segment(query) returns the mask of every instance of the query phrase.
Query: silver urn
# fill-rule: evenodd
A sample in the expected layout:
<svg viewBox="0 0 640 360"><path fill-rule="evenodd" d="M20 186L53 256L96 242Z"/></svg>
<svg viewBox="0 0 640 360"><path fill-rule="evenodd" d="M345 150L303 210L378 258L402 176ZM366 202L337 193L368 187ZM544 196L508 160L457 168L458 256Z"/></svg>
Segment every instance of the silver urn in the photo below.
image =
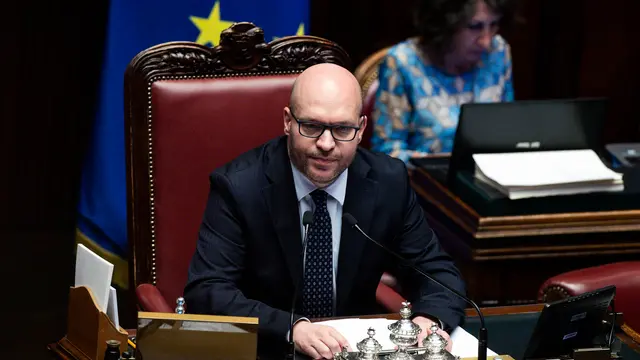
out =
<svg viewBox="0 0 640 360"><path fill-rule="evenodd" d="M425 359L434 360L447 359L449 354L445 350L448 343L446 339L441 335L437 332L439 328L436 324L432 324L431 329L430 327L431 334L424 338L422 344L425 351Z"/></svg>
<svg viewBox="0 0 640 360"><path fill-rule="evenodd" d="M418 336L421 332L421 328L411 320L412 312L410 308L410 303L406 301L402 303L402 307L400 311L401 319L396 322L389 325L388 328L390 331L390 340L398 347L397 351L387 357L388 360L414 360L413 356L407 352L407 348L411 347L417 343Z"/></svg>
<svg viewBox="0 0 640 360"><path fill-rule="evenodd" d="M377 360L379 359L378 354L381 351L382 347L378 341L374 337L375 333L375 329L370 327L367 332L368 337L357 343L356 347L359 351L358 359Z"/></svg>

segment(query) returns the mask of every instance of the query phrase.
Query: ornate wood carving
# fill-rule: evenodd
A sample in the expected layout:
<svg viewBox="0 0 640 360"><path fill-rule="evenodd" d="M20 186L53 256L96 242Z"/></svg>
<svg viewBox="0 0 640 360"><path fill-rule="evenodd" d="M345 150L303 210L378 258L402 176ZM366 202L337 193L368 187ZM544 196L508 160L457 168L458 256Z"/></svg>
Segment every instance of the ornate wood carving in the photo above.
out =
<svg viewBox="0 0 640 360"><path fill-rule="evenodd" d="M308 67L320 63L334 63L349 68L351 66L348 54L338 45L327 40L311 36L295 36L282 38L265 44L263 30L251 23L244 22L235 24L222 32L219 45L211 48L190 42L172 42L156 46L142 52L132 60L128 71L146 78L164 75L233 75L239 73L259 73L303 70Z"/></svg>

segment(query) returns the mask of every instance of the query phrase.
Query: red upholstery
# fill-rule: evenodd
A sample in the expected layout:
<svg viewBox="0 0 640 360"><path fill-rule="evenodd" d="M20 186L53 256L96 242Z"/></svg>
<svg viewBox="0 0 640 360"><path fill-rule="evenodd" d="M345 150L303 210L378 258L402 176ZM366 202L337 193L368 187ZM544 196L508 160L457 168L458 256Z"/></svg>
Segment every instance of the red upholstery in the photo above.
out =
<svg viewBox="0 0 640 360"><path fill-rule="evenodd" d="M208 194L208 173L246 151L283 133L282 111L288 100L295 75L287 76L237 77L213 80L209 79L156 81L151 87L152 115L155 125L153 134L156 236L156 260L157 286L161 294L171 302L181 295L187 279L188 265L195 249L195 242Z"/></svg>
<svg viewBox="0 0 640 360"><path fill-rule="evenodd" d="M549 302L591 291L610 285L616 285L615 310L623 313L625 324L632 329L640 330L640 308L638 304L640 300L640 261L620 262L572 271L555 276L549 279L539 288L539 301Z"/></svg>
<svg viewBox="0 0 640 360"><path fill-rule="evenodd" d="M398 313L402 307L402 303L406 300L397 292L391 287L387 285L382 281L378 285L376 292L376 299L378 304L383 306L389 313Z"/></svg>
<svg viewBox="0 0 640 360"><path fill-rule="evenodd" d="M165 313L174 311L169 305L156 287L150 284L140 284L136 289L136 295L141 308L151 312L165 312Z"/></svg>

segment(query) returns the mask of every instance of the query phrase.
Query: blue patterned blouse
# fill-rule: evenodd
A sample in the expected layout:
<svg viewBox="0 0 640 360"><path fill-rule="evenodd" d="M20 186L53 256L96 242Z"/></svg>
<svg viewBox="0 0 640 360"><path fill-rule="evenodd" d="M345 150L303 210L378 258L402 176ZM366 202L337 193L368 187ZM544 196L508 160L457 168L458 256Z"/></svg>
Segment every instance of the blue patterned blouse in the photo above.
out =
<svg viewBox="0 0 640 360"><path fill-rule="evenodd" d="M451 152L461 104L472 102L500 102L513 101L513 92L510 47L502 37L496 35L492 41L492 50L483 55L479 64L474 70L455 76L447 74L425 61L418 48L417 39L409 39L392 47L379 67L379 83L372 120L374 131L372 139L372 150L386 153L407 162L410 158L423 156L428 153Z"/></svg>

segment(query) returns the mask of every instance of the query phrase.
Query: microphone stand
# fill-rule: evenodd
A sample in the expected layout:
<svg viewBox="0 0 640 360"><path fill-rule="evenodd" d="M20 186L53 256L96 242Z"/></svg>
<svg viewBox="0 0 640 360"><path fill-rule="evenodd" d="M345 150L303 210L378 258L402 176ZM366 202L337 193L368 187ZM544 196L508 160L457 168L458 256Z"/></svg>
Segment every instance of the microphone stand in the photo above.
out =
<svg viewBox="0 0 640 360"><path fill-rule="evenodd" d="M478 337L478 351L477 360L487 360L488 334L483 314L477 304L473 301L452 288L429 275L424 272L398 254L383 245L369 236L359 227L355 218L350 213L344 213L343 217L350 225L356 229L366 238L388 253L395 257L407 266L423 276L444 288L474 307L479 317L481 325Z"/></svg>
<svg viewBox="0 0 640 360"><path fill-rule="evenodd" d="M303 280L306 267L306 259L307 239L310 226L314 221L313 217L313 213L310 211L306 211L303 215L302 221L304 228L304 234L302 250L302 258L303 262L302 267L302 274L298 280L294 289L294 293L292 303L290 317L289 332L288 336L289 346L289 351L286 359L296 359L295 352L295 345L293 341L293 336L294 316L295 308L301 283Z"/></svg>

